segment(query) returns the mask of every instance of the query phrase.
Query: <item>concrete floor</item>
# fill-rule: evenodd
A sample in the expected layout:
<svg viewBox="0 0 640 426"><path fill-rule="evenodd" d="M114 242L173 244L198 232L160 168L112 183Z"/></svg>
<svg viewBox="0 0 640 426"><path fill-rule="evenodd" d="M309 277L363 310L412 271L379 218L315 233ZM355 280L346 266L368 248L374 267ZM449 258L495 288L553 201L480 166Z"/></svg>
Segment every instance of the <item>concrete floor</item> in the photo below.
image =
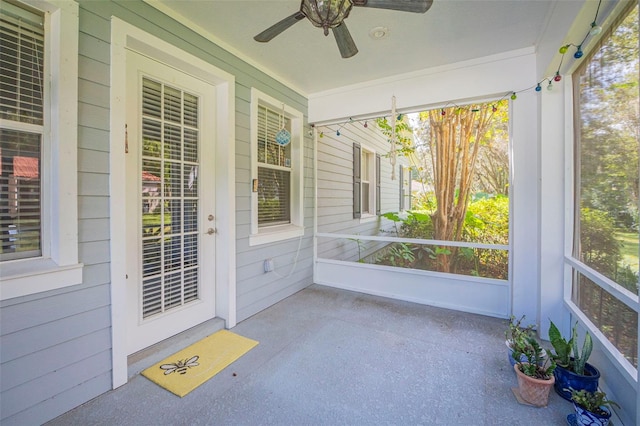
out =
<svg viewBox="0 0 640 426"><path fill-rule="evenodd" d="M507 321L313 285L237 325L232 332L260 341L259 345L207 382L183 398L179 398L139 375L134 375L126 385L105 394L51 421L49 425L403 425L429 424L458 425L567 425L566 416L573 411L571 404L551 392L549 405L542 409L518 404L511 391L517 384L515 375L508 362L504 338Z"/></svg>

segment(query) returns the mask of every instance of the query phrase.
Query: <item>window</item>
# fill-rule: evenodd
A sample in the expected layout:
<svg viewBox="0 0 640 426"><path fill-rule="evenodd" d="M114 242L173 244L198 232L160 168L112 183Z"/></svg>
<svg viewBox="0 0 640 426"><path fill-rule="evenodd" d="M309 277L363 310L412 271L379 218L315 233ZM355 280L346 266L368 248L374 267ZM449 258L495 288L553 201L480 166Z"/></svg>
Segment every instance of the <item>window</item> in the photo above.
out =
<svg viewBox="0 0 640 426"><path fill-rule="evenodd" d="M0 118L5 121L0 129L0 261L41 256L41 223L40 219L41 201L41 147L44 128L43 124L44 18L42 12L27 10L8 3L3 5L3 13L1 17L2 32L0 36L2 48L0 66L2 77L0 81Z"/></svg>
<svg viewBox="0 0 640 426"><path fill-rule="evenodd" d="M380 176L380 163L381 159L380 155L360 146L360 144L354 143L353 148L353 179L354 187L353 194L354 198L353 207L353 218L359 218L368 217L380 214Z"/></svg>
<svg viewBox="0 0 640 426"><path fill-rule="evenodd" d="M80 283L82 271L77 258L77 121L78 3L59 0L18 2L2 0L0 23L0 255L3 300Z"/></svg>
<svg viewBox="0 0 640 426"><path fill-rule="evenodd" d="M252 222L250 244L255 245L291 238L303 235L303 208L302 204L303 176L302 170L303 164L302 114L288 106L252 88ZM277 140L276 136L283 130L291 135L290 141Z"/></svg>
<svg viewBox="0 0 640 426"><path fill-rule="evenodd" d="M638 46L638 6L636 2L602 39L573 75L575 112L575 152L576 164L573 260L570 262L574 269L571 301L583 316L602 332L616 352L637 370L638 362L638 249L639 245L638 190L639 163L638 116L639 99L638 90L639 61Z"/></svg>
<svg viewBox="0 0 640 426"><path fill-rule="evenodd" d="M405 211L411 209L411 176L412 170L401 165L398 167L399 187L399 211Z"/></svg>

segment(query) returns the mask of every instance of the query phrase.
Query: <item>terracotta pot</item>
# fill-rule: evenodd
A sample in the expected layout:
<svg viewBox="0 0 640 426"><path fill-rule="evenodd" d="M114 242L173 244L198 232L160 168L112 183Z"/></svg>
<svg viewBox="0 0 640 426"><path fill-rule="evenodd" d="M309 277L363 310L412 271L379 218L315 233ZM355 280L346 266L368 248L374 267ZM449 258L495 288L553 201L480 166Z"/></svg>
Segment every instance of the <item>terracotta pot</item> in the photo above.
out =
<svg viewBox="0 0 640 426"><path fill-rule="evenodd" d="M532 405L539 407L543 407L547 405L550 391L555 382L554 377L544 380L537 379L526 375L520 371L518 363L514 367L517 376L519 388L519 393L523 400Z"/></svg>

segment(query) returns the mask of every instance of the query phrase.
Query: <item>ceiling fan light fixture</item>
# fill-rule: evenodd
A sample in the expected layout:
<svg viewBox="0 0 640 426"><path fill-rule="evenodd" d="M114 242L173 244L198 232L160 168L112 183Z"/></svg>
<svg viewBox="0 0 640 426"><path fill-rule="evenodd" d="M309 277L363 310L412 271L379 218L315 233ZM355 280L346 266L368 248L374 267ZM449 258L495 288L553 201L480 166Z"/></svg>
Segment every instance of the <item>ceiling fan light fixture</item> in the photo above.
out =
<svg viewBox="0 0 640 426"><path fill-rule="evenodd" d="M329 34L329 29L339 26L342 22L348 16L353 4L351 0L302 0L300 11L311 21L314 26L324 29L325 36Z"/></svg>

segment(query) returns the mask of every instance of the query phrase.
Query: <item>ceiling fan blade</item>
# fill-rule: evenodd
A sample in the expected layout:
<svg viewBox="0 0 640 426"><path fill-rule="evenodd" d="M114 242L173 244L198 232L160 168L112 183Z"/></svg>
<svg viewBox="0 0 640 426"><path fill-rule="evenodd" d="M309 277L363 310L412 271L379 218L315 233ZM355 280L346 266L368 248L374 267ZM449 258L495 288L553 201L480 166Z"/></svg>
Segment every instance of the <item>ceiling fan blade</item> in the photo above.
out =
<svg viewBox="0 0 640 426"><path fill-rule="evenodd" d="M420 13L425 13L432 6L433 0L353 0L354 7L355 6L386 9L409 12Z"/></svg>
<svg viewBox="0 0 640 426"><path fill-rule="evenodd" d="M254 40L261 42L267 42L269 41L296 23L301 20L306 16L299 11L287 17L268 28L254 37Z"/></svg>
<svg viewBox="0 0 640 426"><path fill-rule="evenodd" d="M350 58L359 52L348 30L344 21L336 27L332 28L332 30L342 57L345 58Z"/></svg>

